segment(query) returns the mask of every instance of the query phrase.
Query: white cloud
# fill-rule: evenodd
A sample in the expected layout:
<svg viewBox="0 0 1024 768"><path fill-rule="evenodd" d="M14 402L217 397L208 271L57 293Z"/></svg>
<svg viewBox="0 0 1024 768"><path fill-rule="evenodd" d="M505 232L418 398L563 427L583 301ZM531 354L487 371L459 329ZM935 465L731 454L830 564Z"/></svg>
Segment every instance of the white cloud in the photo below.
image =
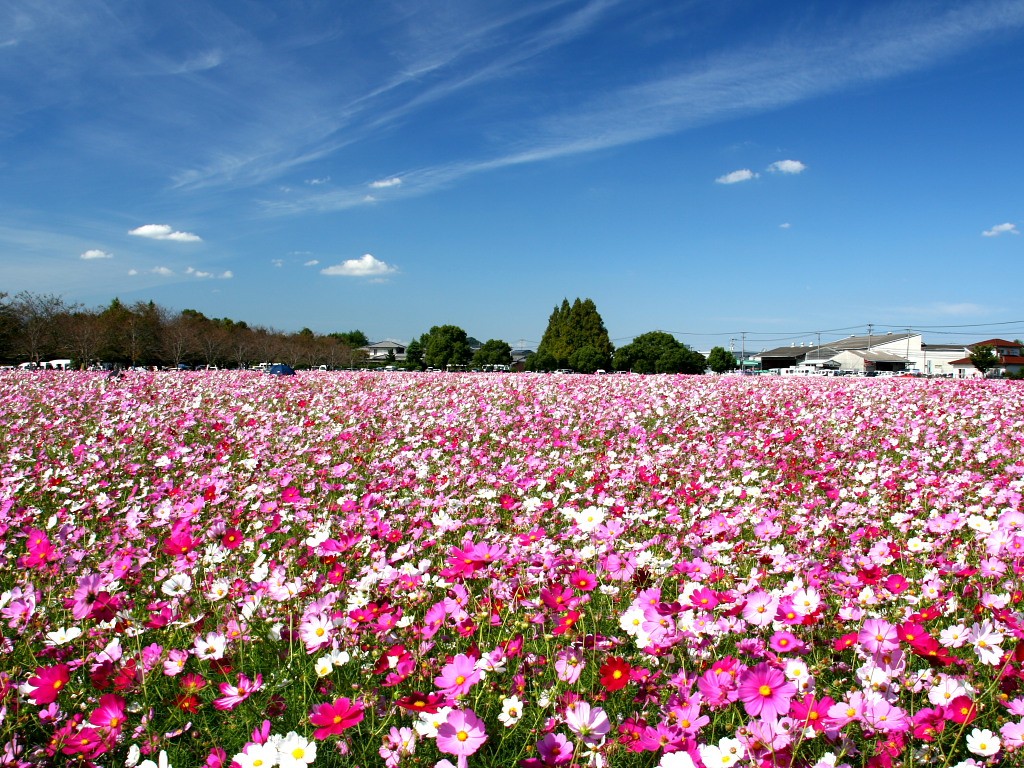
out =
<svg viewBox="0 0 1024 768"><path fill-rule="evenodd" d="M399 186L403 183L400 177L393 177L392 178L379 180L372 182L369 186L375 189L381 189Z"/></svg>
<svg viewBox="0 0 1024 768"><path fill-rule="evenodd" d="M788 174L798 174L805 170L807 166L800 161L787 159L774 162L768 168L768 172L778 172Z"/></svg>
<svg viewBox="0 0 1024 768"><path fill-rule="evenodd" d="M304 261L304 266L309 267L318 265L320 262L316 259L312 259L305 262Z"/></svg>
<svg viewBox="0 0 1024 768"><path fill-rule="evenodd" d="M274 267L280 268L284 266L284 260L279 258L277 259L272 259L271 262Z"/></svg>
<svg viewBox="0 0 1024 768"><path fill-rule="evenodd" d="M128 234L145 238L159 240L169 240L179 242L201 242L202 238L192 233L177 231L173 230L169 225L161 224L146 224L131 230Z"/></svg>
<svg viewBox="0 0 1024 768"><path fill-rule="evenodd" d="M113 255L109 253L98 249L91 249L82 253L79 257L83 260L112 259Z"/></svg>
<svg viewBox="0 0 1024 768"><path fill-rule="evenodd" d="M171 276L175 273L171 269L161 266L157 266L159 267L154 267L151 271L152 273L163 276Z"/></svg>
<svg viewBox="0 0 1024 768"><path fill-rule="evenodd" d="M787 229L791 228L791 223L787 222L785 222L781 224L780 223L779 228L783 229Z"/></svg>
<svg viewBox="0 0 1024 768"><path fill-rule="evenodd" d="M221 279L229 279L234 277L233 272L229 270L223 272L219 275L203 270L197 270L191 266L186 269L186 274L197 278L204 279L214 278Z"/></svg>
<svg viewBox="0 0 1024 768"><path fill-rule="evenodd" d="M317 186L325 184L330 181L329 175L328 177L308 179L304 182L308 185L313 186Z"/></svg>
<svg viewBox="0 0 1024 768"><path fill-rule="evenodd" d="M396 268L376 258L370 254L364 254L361 258L346 260L340 264L327 267L321 270L321 274L332 276L365 277L377 277L397 272Z"/></svg>
<svg viewBox="0 0 1024 768"><path fill-rule="evenodd" d="M1019 235L1020 233L1015 224L1007 222L995 226L988 230L982 231L982 236L987 237L996 237L1003 234L1010 234Z"/></svg>
<svg viewBox="0 0 1024 768"><path fill-rule="evenodd" d="M747 169L741 169L729 173L717 178L715 182L722 184L734 184L758 178L759 174Z"/></svg>
<svg viewBox="0 0 1024 768"><path fill-rule="evenodd" d="M134 276L139 274L137 270L133 268L128 270L128 275L130 276Z"/></svg>

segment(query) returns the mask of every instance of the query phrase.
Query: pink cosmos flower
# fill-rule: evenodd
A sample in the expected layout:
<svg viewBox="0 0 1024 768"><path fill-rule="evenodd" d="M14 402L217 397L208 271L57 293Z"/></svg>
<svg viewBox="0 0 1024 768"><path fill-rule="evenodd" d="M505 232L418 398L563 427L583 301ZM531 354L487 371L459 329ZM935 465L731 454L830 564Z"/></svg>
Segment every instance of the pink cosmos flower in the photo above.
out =
<svg viewBox="0 0 1024 768"><path fill-rule="evenodd" d="M536 745L539 758L531 758L521 761L521 765L525 768L540 768L544 766L556 766L565 764L571 761L575 750L573 745L563 734L548 733Z"/></svg>
<svg viewBox="0 0 1024 768"><path fill-rule="evenodd" d="M219 688L222 695L213 702L213 706L218 710L229 711L234 709L254 692L262 688L263 680L262 674L257 674L253 682L243 674L239 675L239 681L237 686L233 686L228 683L220 683Z"/></svg>
<svg viewBox="0 0 1024 768"><path fill-rule="evenodd" d="M585 665L582 649L570 647L560 651L555 662L555 668L558 679L571 685L577 681Z"/></svg>
<svg viewBox="0 0 1024 768"><path fill-rule="evenodd" d="M324 703L316 706L310 714L310 723L318 727L314 732L314 738L320 740L339 734L345 730L354 726L363 720L364 712L361 703L354 703L345 697L337 698L333 703Z"/></svg>
<svg viewBox="0 0 1024 768"><path fill-rule="evenodd" d="M439 727L436 740L438 749L445 753L463 757L475 753L487 740L485 724L472 710L453 710L449 714L446 722Z"/></svg>
<svg viewBox="0 0 1024 768"><path fill-rule="evenodd" d="M742 610L742 614L745 621L754 626L762 627L769 626L775 618L779 604L779 600L766 592L759 590L750 594Z"/></svg>
<svg viewBox="0 0 1024 768"><path fill-rule="evenodd" d="M570 578L570 583L577 589L584 592L589 592L594 590L597 585L597 578L592 574L583 570L577 570Z"/></svg>
<svg viewBox="0 0 1024 768"><path fill-rule="evenodd" d="M899 644L897 628L889 622L882 619L867 619L857 636L857 641L867 653L886 652L897 649Z"/></svg>
<svg viewBox="0 0 1024 768"><path fill-rule="evenodd" d="M761 663L740 673L738 681L738 694L748 715L765 719L771 719L788 714L790 706L790 702L796 693L796 686L786 679L783 673L765 663Z"/></svg>
<svg viewBox="0 0 1024 768"><path fill-rule="evenodd" d="M601 743L609 731L611 726L605 711L599 707L592 707L589 703L580 701L572 705L566 710L565 717L566 724L572 732L580 736L584 743L593 746Z"/></svg>
<svg viewBox="0 0 1024 768"><path fill-rule="evenodd" d="M299 626L299 636L305 645L307 653L312 653L331 642L331 633L333 629L333 623L327 615L321 612L307 618Z"/></svg>
<svg viewBox="0 0 1024 768"><path fill-rule="evenodd" d="M471 687L480 680L480 674L475 665L475 660L464 654L457 654L452 662L443 667L440 676L436 677L434 681L438 688L448 696L456 696L468 693Z"/></svg>

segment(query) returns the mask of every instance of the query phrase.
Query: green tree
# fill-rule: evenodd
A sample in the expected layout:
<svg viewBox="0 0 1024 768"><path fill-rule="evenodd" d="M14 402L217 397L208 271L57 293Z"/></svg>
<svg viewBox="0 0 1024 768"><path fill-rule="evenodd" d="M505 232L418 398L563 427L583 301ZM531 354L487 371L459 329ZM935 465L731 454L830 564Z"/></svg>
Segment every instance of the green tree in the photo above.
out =
<svg viewBox="0 0 1024 768"><path fill-rule="evenodd" d="M360 330L352 330L352 331L332 333L328 335L354 349L369 345L370 341L364 332Z"/></svg>
<svg viewBox="0 0 1024 768"><path fill-rule="evenodd" d="M711 349L707 358L707 365L715 372L720 374L728 371L735 370L738 366L735 355L719 345Z"/></svg>
<svg viewBox="0 0 1024 768"><path fill-rule="evenodd" d="M511 364L511 346L505 341L494 339L490 339L482 345L474 354L472 360L472 364L478 367L486 365L507 365Z"/></svg>
<svg viewBox="0 0 1024 768"><path fill-rule="evenodd" d="M554 365L547 369L562 367L575 367L570 360L575 354L577 360L585 361L588 367L594 362L593 368L610 368L614 351L610 338L594 302L590 298L583 300L576 298L571 306L566 298L560 305L555 307L549 319L548 325L537 350L535 363L554 359ZM586 346L592 349L582 357L578 356Z"/></svg>
<svg viewBox="0 0 1024 768"><path fill-rule="evenodd" d="M466 331L454 325L433 326L421 339L424 349L423 360L428 366L443 369L450 365L467 365L473 355L469 346Z"/></svg>
<svg viewBox="0 0 1024 768"><path fill-rule="evenodd" d="M1000 361L1000 357L996 350L992 346L983 344L972 347L969 358L973 366L984 375L989 370L999 365Z"/></svg>
<svg viewBox="0 0 1024 768"><path fill-rule="evenodd" d="M593 373L599 369L605 369L608 364L608 357L591 345L588 344L578 349L577 349L570 354L568 360L569 367L575 371L582 373Z"/></svg>
<svg viewBox="0 0 1024 768"><path fill-rule="evenodd" d="M422 370L424 366L423 360L424 354L424 345L420 338L415 338L406 346L406 363L405 367L411 370Z"/></svg>
<svg viewBox="0 0 1024 768"><path fill-rule="evenodd" d="M707 364L704 356L676 340L671 334L659 331L653 331L636 337L631 344L620 347L615 356L615 366L617 370L631 370L638 373L679 373L698 374L703 373Z"/></svg>

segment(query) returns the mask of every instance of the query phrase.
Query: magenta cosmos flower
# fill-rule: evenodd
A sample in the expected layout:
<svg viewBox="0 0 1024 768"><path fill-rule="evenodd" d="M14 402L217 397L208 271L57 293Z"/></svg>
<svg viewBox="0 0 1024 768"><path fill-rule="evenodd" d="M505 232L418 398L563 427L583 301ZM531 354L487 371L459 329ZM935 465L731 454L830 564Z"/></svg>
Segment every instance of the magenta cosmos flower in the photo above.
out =
<svg viewBox="0 0 1024 768"><path fill-rule="evenodd" d="M320 740L325 739L332 735L337 735L362 721L364 716L363 707L358 703L354 703L345 697L337 698L333 703L325 703L315 706L309 717L311 724L318 726L314 733L314 738Z"/></svg>
<svg viewBox="0 0 1024 768"><path fill-rule="evenodd" d="M438 749L444 753L460 756L467 756L476 752L484 743L487 739L485 724L472 710L453 710L448 716L446 722L439 727L436 740Z"/></svg>
<svg viewBox="0 0 1024 768"><path fill-rule="evenodd" d="M796 686L787 680L782 672L763 662L740 673L737 692L749 716L770 719L788 714L791 701L796 692Z"/></svg>

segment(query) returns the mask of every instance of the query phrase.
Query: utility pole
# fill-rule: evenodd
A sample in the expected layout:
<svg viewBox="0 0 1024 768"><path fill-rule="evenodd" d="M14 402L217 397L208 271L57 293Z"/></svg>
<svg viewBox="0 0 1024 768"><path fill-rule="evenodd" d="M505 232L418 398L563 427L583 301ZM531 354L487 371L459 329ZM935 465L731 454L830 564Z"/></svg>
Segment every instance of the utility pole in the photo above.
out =
<svg viewBox="0 0 1024 768"><path fill-rule="evenodd" d="M741 373L745 373L745 338L746 332L741 332L741 356L740 367Z"/></svg>
<svg viewBox="0 0 1024 768"><path fill-rule="evenodd" d="M868 344L865 359L865 371L867 370L868 364L867 355L869 355L872 344L872 336L873 326L872 322L867 324L868 336Z"/></svg>

